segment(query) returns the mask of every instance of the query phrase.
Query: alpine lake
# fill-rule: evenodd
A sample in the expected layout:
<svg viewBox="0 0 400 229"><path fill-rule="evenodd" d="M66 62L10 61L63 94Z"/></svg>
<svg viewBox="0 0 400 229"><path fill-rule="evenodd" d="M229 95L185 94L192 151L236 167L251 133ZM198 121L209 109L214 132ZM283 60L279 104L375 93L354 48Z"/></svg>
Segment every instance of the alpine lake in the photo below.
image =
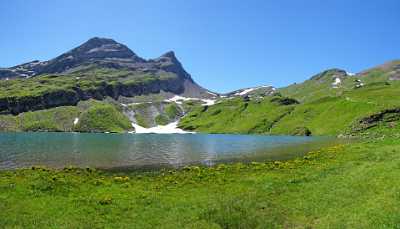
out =
<svg viewBox="0 0 400 229"><path fill-rule="evenodd" d="M44 166L54 168L61 168L69 166L80 167L89 167L114 170L177 168L189 165L200 165L211 166L218 163L264 161L286 160L303 155L310 151L333 145L343 141L333 137L309 137L287 136L245 135L219 134L117 134L95 133L67 133L35 132L19 132L15 133L0 133L0 170L18 169L33 166Z"/></svg>

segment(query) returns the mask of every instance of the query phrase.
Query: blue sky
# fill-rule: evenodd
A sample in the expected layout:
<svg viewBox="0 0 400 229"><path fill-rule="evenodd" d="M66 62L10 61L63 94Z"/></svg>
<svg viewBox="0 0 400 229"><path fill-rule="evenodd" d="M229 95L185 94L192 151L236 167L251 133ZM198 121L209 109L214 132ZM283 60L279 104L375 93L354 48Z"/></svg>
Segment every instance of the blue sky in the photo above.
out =
<svg viewBox="0 0 400 229"><path fill-rule="evenodd" d="M48 0L34 1L14 0L0 2L0 66L7 67L35 59L46 60L55 57L95 36L112 38L127 45L139 55L145 58L155 58L170 50L174 50L186 69L199 84L214 91L225 92L239 88L267 84L280 87L296 82L300 82L325 69L335 67L342 68L350 72L356 72L395 59L400 59L400 1L396 0L278 0L274 1L264 0L188 0L96 1L69 0L61 1Z"/></svg>

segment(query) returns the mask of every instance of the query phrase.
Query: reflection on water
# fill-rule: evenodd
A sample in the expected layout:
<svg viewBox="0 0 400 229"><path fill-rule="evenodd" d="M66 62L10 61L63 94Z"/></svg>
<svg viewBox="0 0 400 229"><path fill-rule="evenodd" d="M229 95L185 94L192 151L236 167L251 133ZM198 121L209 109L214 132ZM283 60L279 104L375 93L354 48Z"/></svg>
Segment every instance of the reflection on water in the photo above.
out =
<svg viewBox="0 0 400 229"><path fill-rule="evenodd" d="M336 139L321 137L262 136L258 135L187 134L183 135L175 134L164 135L148 134L99 134L77 133L0 133L0 169L20 168L35 165L44 165L52 167L62 167L70 165L84 167L88 166L102 168L134 167L132 168L145 167L180 166L197 163L208 165L221 161L246 161L286 159L303 154L308 151L335 143Z"/></svg>

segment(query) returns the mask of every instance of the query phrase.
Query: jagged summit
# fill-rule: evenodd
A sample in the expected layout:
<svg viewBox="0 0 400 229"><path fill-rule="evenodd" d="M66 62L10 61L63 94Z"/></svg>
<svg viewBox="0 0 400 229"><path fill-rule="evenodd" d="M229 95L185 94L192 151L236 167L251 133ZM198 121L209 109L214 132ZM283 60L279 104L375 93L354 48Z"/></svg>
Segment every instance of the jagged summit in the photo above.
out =
<svg viewBox="0 0 400 229"><path fill-rule="evenodd" d="M170 51L155 59L147 60L140 57L126 46L112 39L95 37L88 40L81 45L55 58L48 61L35 61L19 65L9 68L0 68L0 79L23 78L27 78L42 74L67 73L86 66L92 65L96 65L100 67L115 68L126 68L135 71L151 72L155 73L161 71L166 71L175 73L180 77L193 81L188 73L184 70L182 65L176 57L174 52Z"/></svg>
<svg viewBox="0 0 400 229"><path fill-rule="evenodd" d="M78 47L62 55L63 56L71 55L78 58L80 57L83 58L129 58L139 62L143 62L144 60L136 55L135 53L126 46L117 42L112 39L94 37L89 40Z"/></svg>
<svg viewBox="0 0 400 229"><path fill-rule="evenodd" d="M176 57L174 51L169 51L167 52L161 56L159 57L161 58L166 57L167 58L176 59Z"/></svg>

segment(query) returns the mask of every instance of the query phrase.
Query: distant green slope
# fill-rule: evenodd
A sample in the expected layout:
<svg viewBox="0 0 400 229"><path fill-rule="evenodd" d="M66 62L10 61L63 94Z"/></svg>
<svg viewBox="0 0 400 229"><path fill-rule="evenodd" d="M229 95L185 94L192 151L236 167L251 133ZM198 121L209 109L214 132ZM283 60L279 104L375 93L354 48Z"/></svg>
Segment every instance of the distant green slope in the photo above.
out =
<svg viewBox="0 0 400 229"><path fill-rule="evenodd" d="M349 89L351 87L347 82L339 88L333 88L332 85L335 81L335 78L339 78L342 82L347 76L345 71L338 69L330 69L314 76L300 84L293 84L287 87L282 88L278 89L281 94L288 97L295 98L302 102L307 101L316 100L328 96L338 96L342 94L343 90Z"/></svg>
<svg viewBox="0 0 400 229"><path fill-rule="evenodd" d="M400 75L400 61L394 61L354 76L349 76L344 71L336 69L326 71L313 77L301 84L292 85L279 90L283 97L291 97L300 101L302 103L284 106L271 102L272 97L265 97L260 102L254 101L245 102L241 99L225 100L218 104L207 108L200 108L190 113L181 121L180 126L185 129L211 133L257 133L279 135L291 135L300 134L305 135L310 131L312 135L336 135L351 132L356 122L361 119L387 109L400 107L399 97L400 93ZM340 84L335 85L336 78L340 78Z"/></svg>
<svg viewBox="0 0 400 229"><path fill-rule="evenodd" d="M285 96L294 98L302 102L317 100L321 98L329 96L333 97L342 95L345 92L355 89L360 86L376 83L380 83L393 82L400 79L400 60L396 60L384 64L374 68L369 69L356 75L348 75L348 73L343 70L337 69L331 69L318 74L303 82L304 83L295 84L279 89L280 93ZM340 78L340 83L335 86L335 79Z"/></svg>
<svg viewBox="0 0 400 229"><path fill-rule="evenodd" d="M271 131L272 134L290 134L293 127L300 126L306 127L311 131L313 135L337 135L345 132L349 130L354 122L366 116L371 115L387 108L400 107L400 102L397 98L400 91L400 86L398 82L388 85L373 85L343 93L340 97L327 97L311 102L298 105L291 114L287 115L277 123Z"/></svg>
<svg viewBox="0 0 400 229"><path fill-rule="evenodd" d="M277 97L268 97L259 101L245 101L241 98L230 99L224 100L220 103L209 107L199 107L191 112L181 120L179 126L184 129L195 131L213 133L269 133L271 126L293 110L293 105L282 105L277 102L272 100Z"/></svg>

